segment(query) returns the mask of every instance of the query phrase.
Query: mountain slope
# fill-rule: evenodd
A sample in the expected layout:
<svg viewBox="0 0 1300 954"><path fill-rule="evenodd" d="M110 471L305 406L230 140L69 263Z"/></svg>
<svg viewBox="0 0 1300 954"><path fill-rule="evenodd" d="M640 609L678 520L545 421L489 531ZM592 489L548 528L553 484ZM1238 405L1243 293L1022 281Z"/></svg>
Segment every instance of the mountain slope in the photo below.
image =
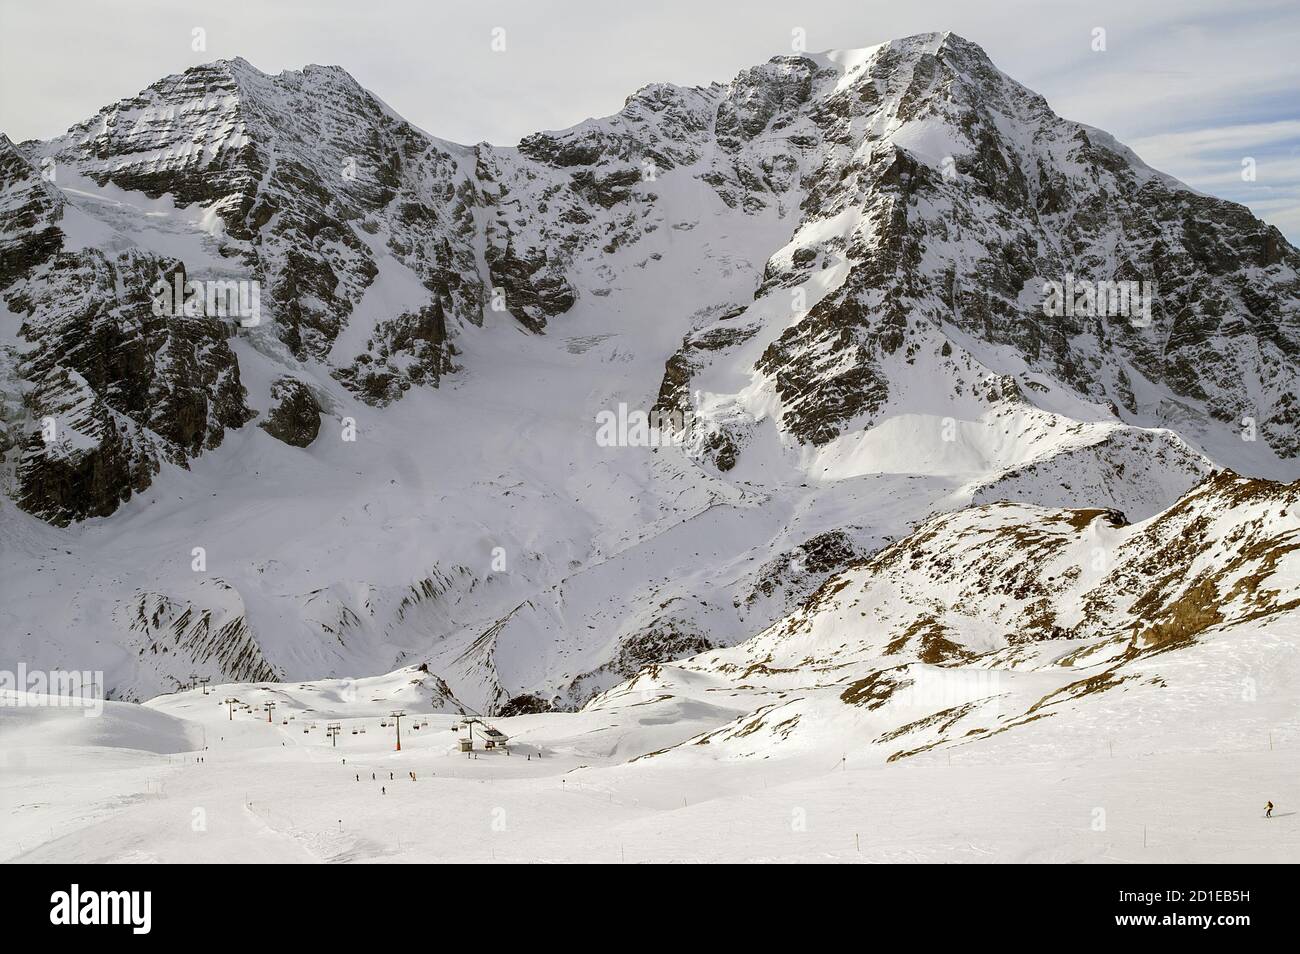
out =
<svg viewBox="0 0 1300 954"><path fill-rule="evenodd" d="M102 667L116 696L142 699L198 673L233 680L345 677L426 662L467 707L576 706L652 664L741 642L779 619L830 575L901 537L933 514L997 500L1117 510L1136 521L1164 511L1217 466L1268 477L1297 477L1297 252L1239 206L1188 191L1102 133L1056 117L1043 100L997 71L977 46L952 34L926 34L855 51L778 58L708 87L646 86L616 115L525 138L517 147L457 146L416 130L336 67L266 76L243 60L219 61L161 81L48 142L0 143L0 472L9 500L0 500L5 646L32 662ZM1073 277L1153 283L1152 315L1044 316L1044 283ZM255 314L157 312L158 280L257 288ZM657 409L671 415L670 441L603 440L600 420Z"/></svg>
<svg viewBox="0 0 1300 954"><path fill-rule="evenodd" d="M1140 739L1177 736L1177 721L1215 723L1221 739L1259 718L1281 733L1300 733L1296 719L1275 722L1280 672L1295 669L1294 639L1300 619L1300 482L1287 485L1219 472L1163 514L1130 526L1116 512L996 504L939 516L856 567L830 578L803 606L769 629L735 648L653 667L589 703L588 709L616 709L645 698L708 699L716 705L750 710L734 721L681 746L708 745L716 758L803 757L810 751L866 746L878 759L898 760L935 747L976 746L1004 733L1035 738L1040 719L1053 721L1044 734L1059 740L1096 722L1133 744ZM1126 725L1122 712L1142 709L1144 724ZM1268 717L1251 704L1266 694L1274 707Z"/></svg>

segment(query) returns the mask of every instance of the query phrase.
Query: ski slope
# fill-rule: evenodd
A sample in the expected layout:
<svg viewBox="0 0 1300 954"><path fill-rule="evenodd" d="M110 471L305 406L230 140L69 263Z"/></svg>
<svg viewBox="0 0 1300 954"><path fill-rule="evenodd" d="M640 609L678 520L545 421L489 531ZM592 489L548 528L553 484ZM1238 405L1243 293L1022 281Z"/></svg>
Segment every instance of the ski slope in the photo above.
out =
<svg viewBox="0 0 1300 954"><path fill-rule="evenodd" d="M509 750L460 753L455 715L416 669L365 680L296 684L232 684L162 696L144 705L108 702L102 719L86 719L77 709L0 707L0 742L5 770L0 778L0 860L8 862L347 862L869 862L1295 862L1300 859L1300 727L1292 701L1299 672L1293 622L1212 640L1160 668L1169 689L1145 688L1095 697L1065 718L1041 720L1010 732L889 761L860 712L829 693L785 693L803 715L802 731L788 738L762 730L729 740L763 693L708 684L646 687L630 682L575 713L550 713L489 720L510 737ZM1011 694L1042 692L1043 674L1007 670L999 687ZM1238 677L1264 668L1254 700L1242 704ZM394 751L394 729L379 725L395 707L404 709L401 752ZM334 745L323 730L332 720L343 727ZM1204 681L1207 668L1222 674L1219 684ZM1277 807L1271 820L1261 816L1270 798ZM221 701L233 697L251 709L230 708ZM271 721L259 706L276 701ZM917 713L934 702L918 695Z"/></svg>

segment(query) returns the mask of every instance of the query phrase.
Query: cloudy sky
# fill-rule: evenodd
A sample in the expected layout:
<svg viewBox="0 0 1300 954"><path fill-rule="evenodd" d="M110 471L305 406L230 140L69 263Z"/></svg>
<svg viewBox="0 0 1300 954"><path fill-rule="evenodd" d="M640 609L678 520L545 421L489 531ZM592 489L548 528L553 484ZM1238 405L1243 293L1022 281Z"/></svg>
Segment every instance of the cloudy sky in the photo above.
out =
<svg viewBox="0 0 1300 954"><path fill-rule="evenodd" d="M759 0L638 2L515 0L275 0L224 0L220 3L187 3L182 0L0 0L0 129L15 140L51 137L116 99L131 95L160 77L210 59L242 55L267 73L314 63L339 64L408 119L434 134L453 141L510 144L536 129L557 128L617 110L630 92L654 80L690 84L726 81L740 69L791 49L792 30L805 31L808 50L867 46L889 38L933 30L953 30L982 45L1001 69L1046 96L1058 113L1111 131L1152 164L1207 192L1240 201L1300 243L1300 4L1292 0L985 0L888 0ZM505 51L492 50L493 28L504 28ZM1242 160L1254 159L1255 181L1243 181ZM204 30L206 50L193 50L195 28ZM1105 51L1093 50L1097 28L1105 30Z"/></svg>

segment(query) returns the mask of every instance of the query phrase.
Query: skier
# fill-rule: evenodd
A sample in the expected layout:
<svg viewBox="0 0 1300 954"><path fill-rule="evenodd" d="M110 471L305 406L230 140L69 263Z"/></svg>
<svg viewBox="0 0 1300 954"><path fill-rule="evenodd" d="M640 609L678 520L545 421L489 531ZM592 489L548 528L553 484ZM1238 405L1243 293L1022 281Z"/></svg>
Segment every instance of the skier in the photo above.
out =
<svg viewBox="0 0 1300 954"><path fill-rule="evenodd" d="M382 786L381 787L381 795L386 795L386 788Z"/></svg>
<svg viewBox="0 0 1300 954"><path fill-rule="evenodd" d="M376 779L376 775L373 771L372 773L372 780L378 780Z"/></svg>
<svg viewBox="0 0 1300 954"><path fill-rule="evenodd" d="M390 771L390 780L394 780L394 776L393 772Z"/></svg>
<svg viewBox="0 0 1300 954"><path fill-rule="evenodd" d="M1266 804L1265 817L1270 817L1273 809L1273 804L1270 799Z"/></svg>

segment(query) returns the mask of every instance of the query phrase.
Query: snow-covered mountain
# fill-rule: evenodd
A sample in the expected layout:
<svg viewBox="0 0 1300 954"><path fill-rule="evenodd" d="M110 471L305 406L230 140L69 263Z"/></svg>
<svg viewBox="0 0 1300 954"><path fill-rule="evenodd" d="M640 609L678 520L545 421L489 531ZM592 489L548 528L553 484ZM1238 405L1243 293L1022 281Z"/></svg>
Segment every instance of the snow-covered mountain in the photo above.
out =
<svg viewBox="0 0 1300 954"><path fill-rule="evenodd" d="M949 33L915 36L860 50L777 57L722 85L642 88L617 115L527 137L514 148L454 145L417 130L336 67L265 75L243 60L219 61L161 81L46 142L0 143L0 575L4 650L32 665L103 669L114 697L140 700L203 674L224 682L363 676L423 663L459 706L490 712L601 705L668 672L730 674L761 662L776 634L847 614L828 594L885 587L864 599L884 613L868 642L826 663L866 681L883 655L921 666L993 658L1031 669L1040 640L1074 654L1077 636L1119 666L1134 625L1167 625L1194 601L1121 576L1140 550L1201 559L1184 516L1238 486L1216 470L1284 481L1300 479L1300 253L1241 206L1200 194L1149 167L1106 133L1055 116L1043 99L999 72L975 44ZM1268 537L1259 514L1223 505L1215 598L1265 599L1229 589L1234 547ZM1121 313L1093 317L1094 285L1055 316L1044 314L1049 284L1137 282ZM218 284L252 309L158 309L158 282ZM1090 533L1141 542L1095 544L1117 565L1064 578ZM954 593L993 593L963 610L932 573L911 573L925 559L948 563ZM1279 555L1271 610L1289 612L1295 576ZM628 420L655 410L674 423L651 432ZM1295 487L1249 483L1280 501Z"/></svg>
<svg viewBox="0 0 1300 954"><path fill-rule="evenodd" d="M837 744L893 761L937 748L958 747L1016 730L1016 744L1076 747L1098 726L1135 744L1177 745L1182 724L1187 748L1199 748L1211 731L1219 745L1274 728L1289 735L1297 731L1288 673L1294 672L1300 600L1300 482L1288 485L1220 471L1164 513L1131 525L1117 511L1049 509L1004 501L937 516L864 562L827 580L798 610L740 646L654 667L590 702L587 709L614 710L649 699L699 700L738 711L734 720L680 743L681 749L710 744L713 758L796 757ZM1021 729L1041 720L1052 721L1045 737ZM1265 694L1272 706L1254 705Z"/></svg>

